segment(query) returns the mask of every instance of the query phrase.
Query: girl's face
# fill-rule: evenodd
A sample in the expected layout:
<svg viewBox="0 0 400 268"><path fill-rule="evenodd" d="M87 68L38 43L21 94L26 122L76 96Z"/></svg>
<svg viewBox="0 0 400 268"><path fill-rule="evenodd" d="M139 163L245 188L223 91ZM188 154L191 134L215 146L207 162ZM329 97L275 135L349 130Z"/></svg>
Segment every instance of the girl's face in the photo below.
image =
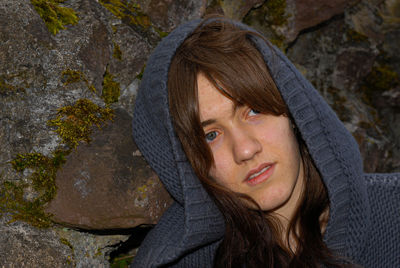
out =
<svg viewBox="0 0 400 268"><path fill-rule="evenodd" d="M288 117L262 114L245 105L237 106L228 98L221 94L202 72L197 76L200 119L205 133L205 138L211 149L214 159L209 175L220 184L235 192L246 194L255 200L264 211L273 211L285 217L290 219L301 194L303 181L303 169L297 141Z"/></svg>

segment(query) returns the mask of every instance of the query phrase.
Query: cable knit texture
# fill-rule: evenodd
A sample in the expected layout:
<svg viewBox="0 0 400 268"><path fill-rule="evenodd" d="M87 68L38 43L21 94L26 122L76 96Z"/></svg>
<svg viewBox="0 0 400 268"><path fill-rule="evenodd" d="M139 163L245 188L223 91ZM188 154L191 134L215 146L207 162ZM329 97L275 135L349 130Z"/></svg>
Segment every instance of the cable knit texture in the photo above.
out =
<svg viewBox="0 0 400 268"><path fill-rule="evenodd" d="M250 37L257 48L261 52L275 82L290 111L328 190L330 201L330 216L324 239L329 248L338 254L366 267L400 267L400 174L363 174L361 156L356 142L330 107L313 87L280 51L259 37ZM135 104L133 127L134 139L145 158L158 175L175 202L164 214L157 225L147 236L139 250L131 267L158 267L162 266L181 267L212 267L215 252L224 234L224 221L220 212L199 181L189 163L173 128L168 105L167 81L169 66L176 50L201 21L194 20L179 27L162 40L148 60ZM238 22L223 20L245 30L254 30Z"/></svg>

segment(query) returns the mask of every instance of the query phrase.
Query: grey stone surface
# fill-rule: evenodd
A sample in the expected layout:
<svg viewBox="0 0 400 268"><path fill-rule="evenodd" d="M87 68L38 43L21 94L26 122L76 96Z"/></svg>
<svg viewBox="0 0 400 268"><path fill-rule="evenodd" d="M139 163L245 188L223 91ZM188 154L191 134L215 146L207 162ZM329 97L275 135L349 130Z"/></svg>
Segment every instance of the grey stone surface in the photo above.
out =
<svg viewBox="0 0 400 268"><path fill-rule="evenodd" d="M0 239L0 267L52 267L74 267L75 263L72 250L66 245L61 242L60 238L55 231L43 230L37 229L23 223L17 222L10 224L6 224L5 219L1 219L0 230L1 234Z"/></svg>

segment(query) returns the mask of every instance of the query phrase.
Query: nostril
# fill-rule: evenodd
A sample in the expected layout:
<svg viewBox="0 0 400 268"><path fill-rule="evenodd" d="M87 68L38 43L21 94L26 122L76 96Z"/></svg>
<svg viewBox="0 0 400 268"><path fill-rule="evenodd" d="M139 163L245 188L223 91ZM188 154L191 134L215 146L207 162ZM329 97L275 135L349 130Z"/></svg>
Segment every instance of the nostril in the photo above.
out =
<svg viewBox="0 0 400 268"><path fill-rule="evenodd" d="M240 163L241 162L246 161L251 159L260 152L261 152L262 148L262 147L259 141L255 138L248 135L244 135L241 138L234 141L234 154L236 162Z"/></svg>

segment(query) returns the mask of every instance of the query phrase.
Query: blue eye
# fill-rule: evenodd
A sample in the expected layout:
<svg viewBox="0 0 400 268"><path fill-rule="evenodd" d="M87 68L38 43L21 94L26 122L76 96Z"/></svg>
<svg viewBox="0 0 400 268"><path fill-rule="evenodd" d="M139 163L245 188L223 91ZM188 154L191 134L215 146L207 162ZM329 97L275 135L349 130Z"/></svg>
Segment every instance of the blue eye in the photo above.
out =
<svg viewBox="0 0 400 268"><path fill-rule="evenodd" d="M212 142L217 136L217 132L215 131L211 131L213 132L210 132L205 135L205 138L207 142Z"/></svg>
<svg viewBox="0 0 400 268"><path fill-rule="evenodd" d="M254 109L250 109L249 113L248 114L248 115L253 116L259 114L260 112Z"/></svg>

